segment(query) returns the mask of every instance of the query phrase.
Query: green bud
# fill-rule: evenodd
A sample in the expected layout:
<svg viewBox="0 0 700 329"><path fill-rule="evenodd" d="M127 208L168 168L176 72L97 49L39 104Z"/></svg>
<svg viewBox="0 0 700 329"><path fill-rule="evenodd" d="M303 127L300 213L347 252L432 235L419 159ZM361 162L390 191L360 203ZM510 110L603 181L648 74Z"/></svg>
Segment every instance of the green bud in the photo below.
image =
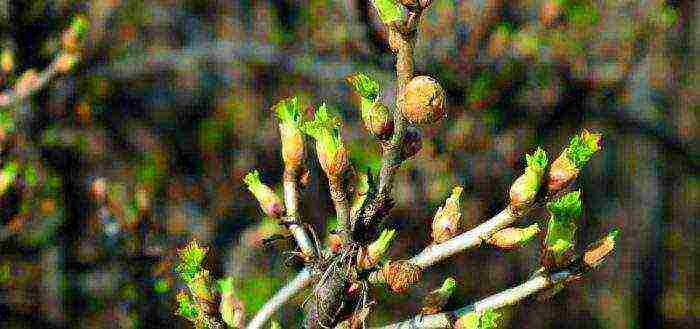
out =
<svg viewBox="0 0 700 329"><path fill-rule="evenodd" d="M581 169L590 159L593 155L601 149L602 135L591 133L584 129L580 134L572 138L569 145L555 161L551 165L548 176L548 194L553 195L567 186L576 179Z"/></svg>
<svg viewBox="0 0 700 329"><path fill-rule="evenodd" d="M347 80L351 85L356 93L363 99L366 99L373 103L378 97L380 93L380 87L379 82L375 80L367 75L363 73L357 73L353 75L348 77Z"/></svg>
<svg viewBox="0 0 700 329"><path fill-rule="evenodd" d="M588 132L587 130L583 130L581 134L572 138L567 149L568 157L576 168L580 169L588 162L593 155L601 149L602 135Z"/></svg>
<svg viewBox="0 0 700 329"><path fill-rule="evenodd" d="M376 8L383 23L388 24L392 22L402 20L404 16L403 11L400 5L397 1L393 0L372 0L374 7Z"/></svg>
<svg viewBox="0 0 700 329"><path fill-rule="evenodd" d="M89 22L86 17L82 16L75 16L72 20L70 25L70 29L80 40L84 37L87 32L89 28Z"/></svg>
<svg viewBox="0 0 700 329"><path fill-rule="evenodd" d="M497 321L501 316L501 314L492 310L488 309L481 312L470 312L464 315L460 316L457 320L455 324L455 329L493 329L498 327Z"/></svg>
<svg viewBox="0 0 700 329"><path fill-rule="evenodd" d="M18 164L14 162L9 162L0 172L0 195L4 194L14 182L17 176L19 168Z"/></svg>
<svg viewBox="0 0 700 329"><path fill-rule="evenodd" d="M315 114L314 121L303 123L302 131L316 140L316 149L322 169L330 179L337 179L348 168L349 164L347 151L340 135L340 130L341 124L339 119L335 116L330 115L328 107L324 103L318 109Z"/></svg>
<svg viewBox="0 0 700 329"><path fill-rule="evenodd" d="M448 302L456 287L456 281L452 278L447 278L439 289L436 289L429 293L423 300L421 311L421 314L427 315L430 314L434 314L440 312Z"/></svg>
<svg viewBox="0 0 700 329"><path fill-rule="evenodd" d="M585 264L591 267L597 267L604 262L607 256L614 250L617 239L619 235L619 229L612 229L606 237L588 246L584 254L583 259Z"/></svg>
<svg viewBox="0 0 700 329"><path fill-rule="evenodd" d="M581 215L582 211L582 204L580 198L580 191L575 191L567 194L555 201L548 203L547 208L550 213L550 218L548 224L547 234L545 240L545 247L546 247L544 259L545 266L562 265L569 261L571 252L575 243L575 233L577 229L575 222Z"/></svg>
<svg viewBox="0 0 700 329"><path fill-rule="evenodd" d="M197 240L193 240L183 249L179 250L180 264L176 267L176 271L180 274L181 278L187 283L193 280L195 277L202 269L201 265L209 248L199 246Z"/></svg>
<svg viewBox="0 0 700 329"><path fill-rule="evenodd" d="M300 103L297 97L293 97L281 101L272 108L280 121L279 127L281 135L283 160L288 169L295 171L299 169L302 164L305 157L305 145L303 135L300 129L303 121L303 114Z"/></svg>
<svg viewBox="0 0 700 329"><path fill-rule="evenodd" d="M504 249L510 249L523 246L539 233L539 227L537 223L525 228L517 228L511 227L503 229L493 234L491 238L489 238L488 243Z"/></svg>
<svg viewBox="0 0 700 329"><path fill-rule="evenodd" d="M391 244L396 237L396 232L395 228L390 230L383 230L380 235L378 239L371 243L367 248L367 256L365 259L365 268L371 267L378 263L381 258L385 255L390 248Z"/></svg>
<svg viewBox="0 0 700 329"><path fill-rule="evenodd" d="M176 298L178 305L176 312L176 314L184 317L192 321L197 318L199 312L197 306L184 289L177 294Z"/></svg>
<svg viewBox="0 0 700 329"><path fill-rule="evenodd" d="M244 177L243 181L259 203L264 213L269 216L275 218L280 218L284 210L284 208L281 200L273 190L268 186L262 183L260 179L260 175L257 170L253 170Z"/></svg>
<svg viewBox="0 0 700 329"><path fill-rule="evenodd" d="M542 177L548 161L546 152L539 147L532 155L527 154L526 157L527 166L523 175L522 175L512 184L510 191L511 206L517 211L524 210L533 203L541 185Z"/></svg>

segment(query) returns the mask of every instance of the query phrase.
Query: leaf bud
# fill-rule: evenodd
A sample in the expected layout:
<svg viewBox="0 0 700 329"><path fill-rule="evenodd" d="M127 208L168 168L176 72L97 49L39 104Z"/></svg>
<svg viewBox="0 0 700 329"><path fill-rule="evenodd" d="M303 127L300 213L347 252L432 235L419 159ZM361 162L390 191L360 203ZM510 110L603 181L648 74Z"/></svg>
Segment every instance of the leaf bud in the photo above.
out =
<svg viewBox="0 0 700 329"><path fill-rule="evenodd" d="M368 245L366 253L361 261L364 268L369 268L377 264L381 259L386 254L390 247L393 241L396 237L396 230L392 229L390 230L383 230L380 235L379 238L369 245ZM362 253L358 254L362 256Z"/></svg>
<svg viewBox="0 0 700 329"><path fill-rule="evenodd" d="M583 130L579 135L573 137L567 147L557 159L552 164L549 171L547 187L549 195L553 195L569 185L576 179L581 169L590 159L593 155L601 149L602 135L588 132L587 130Z"/></svg>
<svg viewBox="0 0 700 329"><path fill-rule="evenodd" d="M434 217L432 224L432 231L431 235L433 239L434 243L441 243L446 241L457 235L461 229L461 219L460 198L463 188L457 185L453 190L451 196L446 201L444 206L438 209Z"/></svg>
<svg viewBox="0 0 700 329"><path fill-rule="evenodd" d="M527 166L524 173L519 177L515 181L512 185L509 193L511 207L516 211L521 211L532 205L539 190L544 172L547 165L547 155L545 151L539 148L531 155L526 155Z"/></svg>
<svg viewBox="0 0 700 329"><path fill-rule="evenodd" d="M280 121L279 125L282 144L282 156L286 169L296 173L302 165L305 158L305 148L304 137L300 129L303 119L300 103L297 97L292 97L281 101L274 106L273 110Z"/></svg>
<svg viewBox="0 0 700 329"><path fill-rule="evenodd" d="M537 223L532 225L525 228L517 228L511 227L503 229L495 233L488 239L488 243L503 249L513 249L524 245L532 239L540 231Z"/></svg>
<svg viewBox="0 0 700 329"><path fill-rule="evenodd" d="M307 122L302 126L302 131L316 140L316 149L319 161L323 170L326 174L329 180L336 180L340 179L349 166L348 153L342 140L340 134L340 129L341 125L338 118L329 114L327 105L322 104L316 112L314 121Z"/></svg>
<svg viewBox="0 0 700 329"><path fill-rule="evenodd" d="M280 218L284 212L284 208L281 200L271 188L260 181L260 175L257 170L253 170L245 176L243 180L247 185L248 188L260 204L261 208L266 215L275 218Z"/></svg>

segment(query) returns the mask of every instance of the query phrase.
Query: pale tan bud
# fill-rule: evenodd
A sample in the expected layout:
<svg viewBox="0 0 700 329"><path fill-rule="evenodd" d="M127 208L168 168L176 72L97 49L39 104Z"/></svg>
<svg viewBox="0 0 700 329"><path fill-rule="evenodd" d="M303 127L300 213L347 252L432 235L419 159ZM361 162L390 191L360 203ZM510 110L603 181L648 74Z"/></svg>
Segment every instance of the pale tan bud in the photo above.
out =
<svg viewBox="0 0 700 329"><path fill-rule="evenodd" d="M441 243L446 241L459 234L461 227L461 212L459 203L461 194L463 190L459 185L453 189L452 194L446 201L444 206L438 209L432 223L432 237L435 243Z"/></svg>
<svg viewBox="0 0 700 329"><path fill-rule="evenodd" d="M488 239L488 243L503 249L513 249L522 246L532 239L539 231L538 224L534 224L526 228L517 228L511 227L503 229L497 232Z"/></svg>
<svg viewBox="0 0 700 329"><path fill-rule="evenodd" d="M444 90L436 80L428 76L416 76L405 87L399 97L399 108L406 119L415 124L431 124L436 122L446 116L446 95Z"/></svg>

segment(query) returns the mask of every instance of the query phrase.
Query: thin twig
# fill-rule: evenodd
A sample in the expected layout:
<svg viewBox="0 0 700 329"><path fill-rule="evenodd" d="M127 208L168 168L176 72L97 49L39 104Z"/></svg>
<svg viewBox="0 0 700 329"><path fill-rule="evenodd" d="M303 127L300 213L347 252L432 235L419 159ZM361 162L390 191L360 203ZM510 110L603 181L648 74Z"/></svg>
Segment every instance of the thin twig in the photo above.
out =
<svg viewBox="0 0 700 329"><path fill-rule="evenodd" d="M289 282L272 297L266 302L254 317L247 325L246 329L258 329L262 328L272 315L283 305L297 293L306 287L311 284L313 276L308 268L306 268L299 272L293 280Z"/></svg>
<svg viewBox="0 0 700 329"><path fill-rule="evenodd" d="M303 254L307 257L314 259L318 256L316 246L309 236L306 230L300 220L298 213L298 207L300 202L299 183L299 177L298 173L293 173L286 169L285 170L283 179L284 193L284 200L286 212L286 217L289 229L297 243Z"/></svg>
<svg viewBox="0 0 700 329"><path fill-rule="evenodd" d="M11 88L0 93L0 109L7 108L18 105L42 89L54 78L60 73L61 73L58 68L59 62L62 58L60 53L49 66L43 71L37 74L36 78L30 85L26 86L26 89L18 90L19 85L17 84Z"/></svg>
<svg viewBox="0 0 700 329"><path fill-rule="evenodd" d="M415 256L408 260L410 263L424 269L429 267L447 258L471 248L480 246L482 242L486 240L501 229L510 225L520 217L513 212L509 207L507 207L485 222L470 230L454 237L451 239L442 243L428 246ZM370 274L370 280L374 283L383 283L384 279L379 270Z"/></svg>
<svg viewBox="0 0 700 329"><path fill-rule="evenodd" d="M547 275L543 273L535 276L523 283L519 285L490 296L454 311L440 313L432 315L421 316L420 315L408 320L377 328L375 329L382 329L417 328L448 329L453 327L454 320L471 312L482 312L489 309L493 310L505 306L515 304L536 293L578 276L579 275L568 271L562 271Z"/></svg>

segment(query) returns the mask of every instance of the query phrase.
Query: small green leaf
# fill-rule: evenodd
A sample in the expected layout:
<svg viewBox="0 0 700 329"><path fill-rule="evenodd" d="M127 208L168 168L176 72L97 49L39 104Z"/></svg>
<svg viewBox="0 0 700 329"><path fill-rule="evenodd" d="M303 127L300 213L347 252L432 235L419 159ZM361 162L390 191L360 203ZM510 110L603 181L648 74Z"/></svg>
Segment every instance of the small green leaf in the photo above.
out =
<svg viewBox="0 0 700 329"><path fill-rule="evenodd" d="M301 110L301 106L297 96L285 99L277 103L273 108L279 120L286 124L290 125L294 127L299 127L302 122L303 118L303 114Z"/></svg>
<svg viewBox="0 0 700 329"><path fill-rule="evenodd" d="M192 281L202 269L201 265L206 256L207 248L203 247L200 247L197 241L193 240L188 246L181 250L179 250L180 264L176 268L176 270L184 281L188 283Z"/></svg>
<svg viewBox="0 0 700 329"><path fill-rule="evenodd" d="M581 216L582 210L582 202L580 198L581 191L574 191L566 194L558 199L548 203L547 208L557 221L572 221L577 219Z"/></svg>
<svg viewBox="0 0 700 329"><path fill-rule="evenodd" d="M359 96L372 102L379 96L380 92L380 87L379 82L372 78L366 74L362 73L357 73L347 78L348 82L351 84L355 91Z"/></svg>
<svg viewBox="0 0 700 329"><path fill-rule="evenodd" d="M526 153L526 159L527 167L537 171L538 172L543 172L546 167L548 163L548 159L546 151L538 147L536 151L531 155Z"/></svg>
<svg viewBox="0 0 700 329"><path fill-rule="evenodd" d="M571 140L567 149L567 153L568 157L572 162L576 168L582 168L589 161L593 154L599 151L601 148L602 135L588 132L586 129L580 135L574 136Z"/></svg>
<svg viewBox="0 0 700 329"><path fill-rule="evenodd" d="M340 134L340 129L341 125L340 120L336 116L329 114L329 109L324 102L318 109L315 114L314 120L310 122L305 122L302 128L303 132L315 139L320 146L322 151L332 158L335 154L343 145Z"/></svg>
<svg viewBox="0 0 700 329"><path fill-rule="evenodd" d="M234 281L233 277L226 277L225 279L221 279L217 281L217 284L221 293L224 294L232 293L234 289Z"/></svg>
<svg viewBox="0 0 700 329"><path fill-rule="evenodd" d="M176 297L178 304L178 308L176 312L179 315L191 320L197 318L198 314L198 308L194 302L187 293L183 290L178 293Z"/></svg>
<svg viewBox="0 0 700 329"><path fill-rule="evenodd" d="M72 20L70 26L70 28L80 40L84 37L87 32L89 28L89 22L86 17L82 16L75 16Z"/></svg>
<svg viewBox="0 0 700 329"><path fill-rule="evenodd" d="M372 0L373 3L379 14L381 20L386 24L403 19L403 11L400 4L393 0Z"/></svg>
<svg viewBox="0 0 700 329"><path fill-rule="evenodd" d="M494 311L495 310L487 309L482 314L480 320L479 329L490 329L497 328L497 321L501 316L501 314Z"/></svg>

